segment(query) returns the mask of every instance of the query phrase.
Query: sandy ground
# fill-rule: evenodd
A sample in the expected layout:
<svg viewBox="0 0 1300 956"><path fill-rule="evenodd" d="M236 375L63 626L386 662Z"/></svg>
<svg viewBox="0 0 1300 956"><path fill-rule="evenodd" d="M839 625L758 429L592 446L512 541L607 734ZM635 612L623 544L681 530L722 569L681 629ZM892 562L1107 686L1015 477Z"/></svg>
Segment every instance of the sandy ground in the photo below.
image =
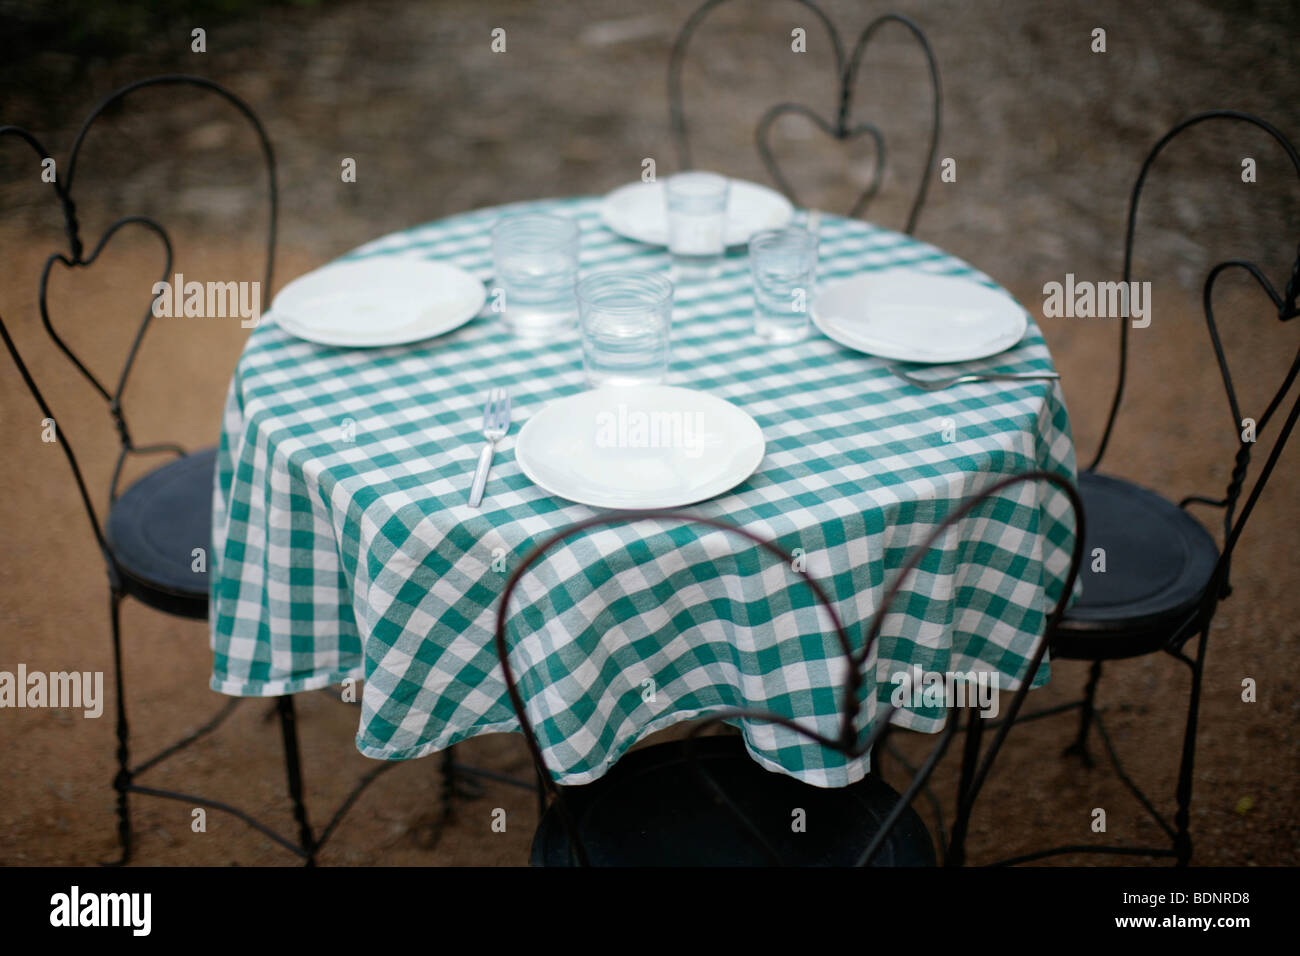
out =
<svg viewBox="0 0 1300 956"><path fill-rule="evenodd" d="M253 21L212 24L206 55L187 52L190 22L178 20L125 55L92 61L44 51L0 69L0 121L29 125L63 158L81 115L115 84L162 71L192 71L227 82L263 116L280 159L283 211L276 286L381 233L482 205L540 196L598 192L636 177L644 156L671 170L663 79L670 41L693 4L451 2L434 7L402 2L328 4L320 10L273 9ZM928 31L943 69L946 125L939 156L957 159L957 182L936 184L917 233L990 272L1038 315L1061 371L1081 458L1096 447L1114 378L1115 326L1102 321L1040 318L1045 281L1117 277L1127 194L1144 150L1175 120L1197 109L1227 106L1257 111L1297 138L1295 20L1283 4L1256 4L1230 17L1219 3L1052 5L901 3ZM1233 433L1199 312L1199 283L1212 256L1253 255L1280 284L1294 254L1300 194L1278 151L1252 132L1198 131L1160 164L1144 203L1137 271L1154 282L1155 321L1132 337L1134 378L1107 467L1177 499L1188 493L1221 494L1232 458ZM1294 864L1300 856L1298 721L1300 717L1297 471L1291 448L1239 548L1234 594L1221 611L1209 648L1192 821L1197 864ZM213 102L152 93L93 134L77 175L80 214L89 241L117 214L155 213L171 228L182 272L226 279L258 279L262 217L254 141ZM0 374L4 548L0 552L0 668L111 670L104 573L59 450L40 441L40 414L13 372ZM0 863L92 863L113 856L113 723L58 711L7 710L0 719ZM796 5L737 3L700 33L686 80L700 163L765 181L750 142L763 106L789 98L831 109L830 71L811 22L807 59L790 66L789 30L806 22ZM321 857L329 864L523 864L535 820L531 796L496 784L456 807L453 827L441 832L437 760L398 765L367 792ZM1109 772L1060 757L1072 721L1065 717L1016 729L982 798L969 848L974 862L1061 842L1089 842L1093 807L1107 809L1110 842L1152 842L1159 833ZM0 309L90 474L102 510L115 444L104 406L40 335L35 289L44 258L60 246L60 224L28 155L9 143L0 153ZM176 437L192 448L215 442L223 398L246 333L233 322L158 322L147 339L124 403L139 441ZM129 708L140 757L199 723L223 702L206 688L210 661L205 624L173 620L131 603L124 613ZM248 701L222 731L152 772L153 784L236 802L289 834L278 731L266 702ZM1138 778L1170 813L1187 686L1185 668L1164 656L1110 665L1100 693L1112 735ZM123 236L87 274L52 279L51 311L106 376L115 373L160 264L156 244ZM899 226L919 170L924 74L911 47L884 36L860 82L854 116L880 118L897 160L872 220ZM139 864L288 865L294 857L236 821L211 813L206 833L191 833L188 804L135 800ZM1280 326L1259 294L1237 280L1223 284L1220 308L1245 407L1259 410L1296 349L1300 323ZM318 824L371 763L354 751L355 709L318 692L298 699L309 801ZM868 174L861 153L842 154L792 123L776 141L804 201L836 210ZM526 776L529 762L519 737L489 737L464 745L466 760ZM1063 663L1034 703L1064 702L1082 686L1085 668ZM855 3L826 4L850 37L867 19ZM1241 183L1241 158L1258 158L1259 182ZM490 30L507 29L507 54L490 53ZM950 806L955 760L935 781ZM1093 27L1107 29L1108 53L1089 52ZM357 183L339 181L342 158L357 159ZM1258 681L1258 702L1240 700L1244 677ZM508 810L505 834L489 826L496 807Z"/></svg>

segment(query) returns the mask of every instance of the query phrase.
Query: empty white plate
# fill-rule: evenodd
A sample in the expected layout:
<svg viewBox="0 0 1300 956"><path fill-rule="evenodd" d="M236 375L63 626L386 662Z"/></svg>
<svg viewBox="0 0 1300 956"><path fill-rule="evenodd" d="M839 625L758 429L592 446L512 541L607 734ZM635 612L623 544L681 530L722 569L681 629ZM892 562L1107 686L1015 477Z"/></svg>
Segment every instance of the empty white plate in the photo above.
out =
<svg viewBox="0 0 1300 956"><path fill-rule="evenodd" d="M611 230L627 238L653 245L666 246L668 242L668 229L663 182L657 181L652 183L638 182L619 187L606 195L601 205L601 215L604 222ZM745 245L757 231L786 227L793 215L793 207L783 195L764 186L743 180L731 179L728 201L726 239L727 246Z"/></svg>
<svg viewBox="0 0 1300 956"><path fill-rule="evenodd" d="M350 347L374 347L408 343L423 340L455 329L474 317L485 303L486 291L483 283L462 269L443 263L424 260L378 257L326 266L293 280L281 290L272 303L273 319L291 335L321 344Z"/></svg>
<svg viewBox="0 0 1300 956"><path fill-rule="evenodd" d="M890 360L924 363L943 363L967 361L997 354L1019 343L1028 326L1027 314L1008 294L964 278L928 274L903 268L867 273L829 284L815 296L810 312L813 322L826 336L844 346Z"/></svg>
<svg viewBox="0 0 1300 956"><path fill-rule="evenodd" d="M657 386L609 387L580 393L552 402L525 423L516 440L515 457L525 475L537 486L562 498L600 509L653 509L683 506L718 496L746 480L761 463L766 447L760 428L751 416L727 401L699 391L679 387Z"/></svg>

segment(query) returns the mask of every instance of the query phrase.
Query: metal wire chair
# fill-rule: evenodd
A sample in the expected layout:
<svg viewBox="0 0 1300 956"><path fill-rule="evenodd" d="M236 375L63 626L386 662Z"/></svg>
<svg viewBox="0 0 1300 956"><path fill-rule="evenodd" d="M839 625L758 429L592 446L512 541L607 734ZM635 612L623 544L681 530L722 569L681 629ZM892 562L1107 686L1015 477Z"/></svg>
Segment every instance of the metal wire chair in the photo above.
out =
<svg viewBox="0 0 1300 956"><path fill-rule="evenodd" d="M1275 416L1300 372L1300 348L1248 440L1242 408L1236 393L1214 313L1213 292L1217 280L1229 270L1242 269L1263 289L1283 323L1300 315L1300 245L1290 274L1281 293L1254 262L1236 257L1217 264L1207 273L1202 292L1203 311L1238 445L1228 484L1223 497L1189 496L1175 506L1153 492L1097 472L1110 440L1126 385L1129 326L1127 308L1120 322L1119 374L1106 425L1095 457L1080 477L1080 490L1093 527L1119 509L1130 509L1120 518L1150 543L1169 537L1171 528L1190 542L1194 555L1184 567L1178 584L1181 601L1158 595L1145 602L1141 619L1131 608L1136 605L1091 606L1089 591L1106 589L1105 575L1085 578L1084 599L1066 614L1050 637L1053 656L1092 662L1083 698L1021 718L1028 720L1077 709L1081 712L1078 735L1067 750L1091 764L1086 741L1094 723L1118 776L1170 841L1169 847L1074 844L1050 848L1001 861L1010 865L1056 855L1082 853L1171 857L1182 867L1188 864L1193 853L1189 825L1198 714L1209 630L1220 602L1231 593L1229 577L1233 553L1300 415L1299 393L1259 474L1242 504L1253 446ZM1177 811L1171 824L1125 770L1094 702L1104 660L1132 657L1163 651L1189 667L1191 680L1176 792ZM1199 112L1177 124L1158 140L1143 162L1130 197L1124 252L1124 283L1131 281L1134 243L1140 194L1157 157L1180 133L1207 121L1231 121L1256 126L1280 145L1300 179L1300 153L1280 131L1259 117L1233 110ZM1221 549L1186 509L1194 503L1223 509L1223 544ZM1164 525L1145 527L1143 514L1162 514ZM1194 658L1183 650L1193 637L1198 638ZM1088 542L1088 549L1109 543L1100 539Z"/></svg>
<svg viewBox="0 0 1300 956"><path fill-rule="evenodd" d="M659 762L665 768L687 764L712 793L716 803L742 824L769 863L789 862L769 838L771 834L753 822L712 772L710 761L699 756L700 733L722 723L758 722L779 725L831 751L855 759L869 754L884 738L897 707L892 700L878 712L872 729L864 738L856 725L862 709L861 690L876 691L866 685L865 669L877 641L884 617L905 580L940 538L984 502L1023 482L1046 482L1066 494L1076 518L1076 534L1069 568L1054 607L1045 619L1048 630L1059 620L1074 590L1083 550L1084 531L1081 504L1074 486L1060 475L1037 471L1001 479L955 507L910 555L889 587L870 622L864 643L855 649L822 586L803 569L794 569L829 614L846 668L837 732L833 737L821 734L786 715L744 708L719 708L694 725L682 748ZM548 537L531 551L509 577L498 606L495 641L508 693L539 775L570 845L572 861L585 866L591 861L577 817L569 802L574 792L586 788L558 786L546 762L511 663L507 627L510 599L523 576L553 547L598 526L649 520L697 524L739 535L787 564L788 556L777 545L745 529L714 519L677 511L598 514ZM968 736L958 788L956 822L942 860L952 866L964 862L964 844L974 803L1006 735L1027 694L1047 649L1046 639L1038 639L1003 723L982 756ZM943 756L960 723L955 701L949 701L947 720L932 749L901 795L893 792L874 833L854 849L856 865L872 864Z"/></svg>
<svg viewBox="0 0 1300 956"><path fill-rule="evenodd" d="M942 116L942 91L936 58L925 34L913 19L892 12L875 18L861 31L846 64L843 44L835 25L813 0L793 0L815 16L830 37L837 86L833 122L805 104L785 102L772 106L761 117L755 129L755 143L762 162L778 187L795 205L799 204L793 185L782 171L768 143L772 125L783 115L800 115L833 139L843 142L869 136L875 149L872 179L847 212L850 217L863 216L881 188L886 163L886 145L883 133L874 122L851 122L852 99L858 73L869 43L886 24L897 23L916 40L926 58L932 93L931 128L926 159L904 230L910 236L915 230L936 163ZM691 169L691 155L686 116L683 106L682 74L690 39L712 11L729 0L707 0L687 20L672 46L668 74L668 94L670 127L680 169Z"/></svg>
<svg viewBox="0 0 1300 956"><path fill-rule="evenodd" d="M284 744L287 781L298 831L297 841L291 840L234 806L204 797L138 784L137 777L219 728L241 700L230 699L202 726L143 762L132 765L123 675L120 607L127 595L172 615L205 620L208 610L206 578L182 589L154 579L125 564L109 530L119 499L118 485L124 465L129 456L169 453L192 465L183 480L200 483L201 507L210 508L212 450L190 453L174 442L141 446L134 443L123 407L123 396L142 342L153 317L152 305L145 310L116 381L108 385L95 376L55 329L46 303L51 270L57 262L70 269L89 268L119 231L134 225L157 236L166 254L162 280L171 279L173 252L168 232L153 218L140 215L125 216L112 223L86 255L72 191L83 144L95 121L140 89L163 87L195 87L218 95L250 123L258 139L267 170L269 210L264 287L269 293L273 272L278 210L276 170L272 147L260 120L243 100L218 83L196 76L169 74L137 81L112 92L95 107L81 125L66 163L51 185L62 212L69 250L49 255L40 278L39 306L43 327L58 348L105 401L121 444L109 485L109 525L100 520L66 430L60 429L57 442L64 452L108 574L116 702L117 772L112 784L117 796L118 835L122 854L112 865L124 864L131 858L132 842L129 794L138 794L164 798L218 810L239 819L312 865L318 852L365 787L392 764L383 763L366 773L322 830L312 830L304 800L294 705L291 696L278 697L276 704ZM0 337L45 418L55 417L0 317ZM0 140L9 135L27 143L41 160L51 155L32 133L13 125L0 127ZM174 464L151 472L142 482L166 473Z"/></svg>

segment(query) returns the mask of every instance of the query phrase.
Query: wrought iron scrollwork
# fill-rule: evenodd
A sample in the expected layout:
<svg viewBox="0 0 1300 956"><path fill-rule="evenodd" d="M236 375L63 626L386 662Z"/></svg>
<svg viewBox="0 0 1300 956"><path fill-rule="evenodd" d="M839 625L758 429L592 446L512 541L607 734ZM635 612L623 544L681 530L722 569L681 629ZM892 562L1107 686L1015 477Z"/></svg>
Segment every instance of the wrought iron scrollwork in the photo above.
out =
<svg viewBox="0 0 1300 956"><path fill-rule="evenodd" d="M1208 601L1226 596L1230 589L1229 572L1232 551L1272 472L1300 414L1299 395L1263 467L1238 515L1237 508L1246 485L1253 443L1244 436L1244 419L1213 310L1213 291L1216 281L1229 270L1238 269L1247 273L1272 301L1280 321L1288 321L1300 314L1296 301L1300 294L1300 244L1295 261L1281 294L1259 266L1249 260L1236 258L1217 263L1207 275L1203 288L1202 304L1209 335L1223 383L1238 445L1224 497L1189 496L1180 505L1195 503L1224 508L1224 546ZM1259 117L1235 110L1212 110L1193 115L1174 126L1152 148L1143 163L1130 198L1125 243L1123 280L1127 289L1132 277L1133 248L1139 199L1150 169L1164 148L1183 131L1209 120L1231 120L1250 124L1268 133L1282 148L1300 179L1300 152L1276 127ZM1123 397L1126 378L1129 323L1120 321L1119 375L1112 404L1097 453L1088 468L1095 471L1106 451ZM1282 403L1300 373L1300 348L1294 361L1255 426L1255 437L1262 433Z"/></svg>
<svg viewBox="0 0 1300 956"><path fill-rule="evenodd" d="M68 247L66 252L55 252L46 259L40 278L39 307L43 326L54 343L106 403L121 445L110 482L109 500L114 502L124 462L129 455L167 452L184 455L181 445L168 443L139 446L134 443L123 409L123 396L138 353L153 316L152 299L138 326L117 379L110 387L99 379L59 334L50 315L47 300L49 278L56 262L70 269L89 268L118 233L126 227L140 227L157 236L163 245L165 263L162 280L170 279L174 251L167 230L153 218L141 215L121 217L108 226L87 257L72 191L82 147L96 120L138 89L167 86L192 86L215 93L234 107L250 123L259 141L268 174L269 217L264 287L269 293L273 274L278 208L278 190L273 149L261 122L245 102L222 85L202 77L179 74L169 74L140 80L110 93L90 112L79 129L67 160L51 184L61 208ZM65 432L58 441L68 461L115 588L118 582L117 569L71 443ZM56 418L25 365L1 317L0 334L24 381L46 418ZM13 136L26 142L42 160L52 155L32 133L13 125L0 127L0 137Z"/></svg>
<svg viewBox="0 0 1300 956"><path fill-rule="evenodd" d="M78 158L89 131L100 116L135 91L158 86L193 86L218 94L248 120L257 135L268 171L269 219L264 283L269 292L272 283L278 208L278 196L274 153L262 124L245 102L221 85L200 77L176 74L145 79L116 90L95 107L80 127L65 166L51 184L62 213L68 251L56 251L46 259L40 278L39 309L44 329L59 349L106 403L121 445L108 490L111 507L127 455L166 452L185 455L179 444L135 445L121 403L132 368L153 315L153 299L138 326L117 379L110 386L94 374L62 337L52 321L47 301L49 278L56 263L70 269L90 267L121 230L136 226L158 237L164 250L163 280L170 278L174 247L164 227L151 217L133 214L113 221L86 254L72 192ZM239 808L204 797L140 785L135 778L221 726L239 700L230 700L204 725L142 763L131 766L123 681L119 610L128 588L92 499L68 434L61 430L57 442L66 457L108 573L110 585L110 617L115 665L117 764L113 787L117 794L118 832L122 853L116 864L126 863L130 855L131 835L128 794L155 796L218 810L236 817L312 865L318 851L365 787L393 764L373 768L359 780L318 837L312 833L303 800L292 699L282 695L277 702L284 740L290 793L300 836L295 844ZM26 365L4 321L0 317L0 337L45 418L58 421ZM42 163L51 155L34 135L18 126L2 126L0 138L13 137L28 143Z"/></svg>
<svg viewBox="0 0 1300 956"><path fill-rule="evenodd" d="M868 44L886 24L896 23L905 28L921 47L927 63L932 91L931 130L924 168L907 218L905 233L913 234L926 198L937 158L942 112L942 90L937 62L930 44L921 28L907 16L889 12L874 19L861 32L846 63L843 44L834 24L813 0L792 0L807 9L823 27L830 38L834 76L837 86L833 122L805 104L790 102L777 103L762 114L755 129L755 143L763 165L782 192L797 205L796 191L782 170L769 144L770 127L783 116L801 115L829 137L844 143L867 135L875 148L871 183L858 196L847 214L852 217L863 216L881 188L886 161L885 137L877 125L870 122L851 122L853 94ZM708 15L728 0L708 0L691 15L676 38L670 56L668 83L670 125L680 168L691 168L691 153L683 99L681 76L689 41Z"/></svg>
<svg viewBox="0 0 1300 956"><path fill-rule="evenodd" d="M980 756L977 738L972 752L970 738L959 785L957 823L945 852L945 862L955 865L964 862L964 839L970 812L1042 663L1048 644L1047 638L1064 614L1081 566L1086 529L1082 502L1074 485L1058 474L1037 471L1001 478L955 506L910 555L887 588L867 627L864 641L856 649L823 586L803 568L792 571L810 589L831 622L845 668L834 736L825 735L790 717L772 712L732 707L718 710L694 724L688 738L687 755L704 781L775 863L784 861L694 753L692 745L701 732L724 721L748 721L778 725L830 750L854 759L870 754L884 738L898 705L892 701L878 710L872 730L864 736L858 726L867 669L886 615L911 572L915 570L940 538L981 505L1013 486L1033 482L1047 483L1066 496L1075 519L1075 532L1069 565L1060 591L1031 654L1015 694L987 750ZM648 520L700 526L740 536L788 566L788 553L776 543L743 528L710 517L674 511L604 512L554 533L534 547L514 569L507 580L497 608L494 641L507 691L544 789L550 794L570 839L574 859L584 866L589 860L572 813L550 773L511 661L508 631L511 598L525 574L553 548L594 528ZM945 726L923 763L868 845L862 849L857 864L867 866L883 846L894 823L926 784L959 727L957 708L950 700Z"/></svg>

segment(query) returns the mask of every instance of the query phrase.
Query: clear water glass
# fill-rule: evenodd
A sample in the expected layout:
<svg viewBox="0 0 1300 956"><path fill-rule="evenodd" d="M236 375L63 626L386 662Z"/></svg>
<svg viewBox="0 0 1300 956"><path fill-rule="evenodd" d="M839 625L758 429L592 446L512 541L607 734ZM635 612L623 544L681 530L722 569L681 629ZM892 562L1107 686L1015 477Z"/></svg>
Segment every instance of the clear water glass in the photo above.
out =
<svg viewBox="0 0 1300 956"><path fill-rule="evenodd" d="M612 271L585 276L578 284L577 293L579 308L583 362L587 380L590 386L660 384L665 379L669 362L673 296L673 285L665 276L653 273Z"/></svg>
<svg viewBox="0 0 1300 956"><path fill-rule="evenodd" d="M726 177L712 172L692 171L670 176L666 182L665 193L669 235L669 249L672 255L675 274L685 278L711 278L720 273L725 241L730 183Z"/></svg>
<svg viewBox="0 0 1300 956"><path fill-rule="evenodd" d="M795 342L805 337L808 331L808 309L814 293L817 258L817 238L807 230L794 227L757 233L749 240L749 261L753 280L755 304L754 331L759 338L774 344Z"/></svg>
<svg viewBox="0 0 1300 956"><path fill-rule="evenodd" d="M578 272L579 226L573 219L541 213L525 213L504 217L492 229L495 283L504 295L502 315L505 323L516 334L535 337L573 326L577 315L576 287Z"/></svg>

